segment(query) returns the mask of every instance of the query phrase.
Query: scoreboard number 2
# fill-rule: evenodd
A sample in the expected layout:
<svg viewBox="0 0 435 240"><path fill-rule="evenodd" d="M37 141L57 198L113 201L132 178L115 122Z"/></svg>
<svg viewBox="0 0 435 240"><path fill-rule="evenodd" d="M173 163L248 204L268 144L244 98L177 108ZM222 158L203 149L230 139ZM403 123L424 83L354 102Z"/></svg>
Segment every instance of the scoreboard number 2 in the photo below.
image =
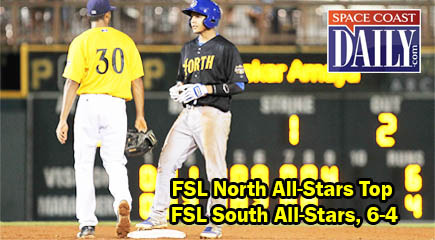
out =
<svg viewBox="0 0 435 240"><path fill-rule="evenodd" d="M389 148L394 146L395 144L395 140L392 136L397 130L397 117L392 113L380 113L378 116L378 121L382 124L377 128L376 133L376 141L379 146L383 148Z"/></svg>

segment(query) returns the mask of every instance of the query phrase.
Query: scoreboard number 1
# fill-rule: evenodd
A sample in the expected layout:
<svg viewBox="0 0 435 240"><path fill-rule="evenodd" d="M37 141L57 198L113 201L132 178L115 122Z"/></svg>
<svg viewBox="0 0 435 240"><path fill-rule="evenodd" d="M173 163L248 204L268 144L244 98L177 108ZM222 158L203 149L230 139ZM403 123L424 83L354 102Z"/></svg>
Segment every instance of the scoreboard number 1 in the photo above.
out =
<svg viewBox="0 0 435 240"><path fill-rule="evenodd" d="M298 115L294 114L289 117L289 143L294 146L298 145L299 143L299 132L300 134L299 127L299 119Z"/></svg>
<svg viewBox="0 0 435 240"><path fill-rule="evenodd" d="M392 113L380 113L378 116L378 120L382 125L379 126L376 131L376 141L379 146L383 148L389 148L394 146L395 144L395 140L392 136L397 130L397 117Z"/></svg>

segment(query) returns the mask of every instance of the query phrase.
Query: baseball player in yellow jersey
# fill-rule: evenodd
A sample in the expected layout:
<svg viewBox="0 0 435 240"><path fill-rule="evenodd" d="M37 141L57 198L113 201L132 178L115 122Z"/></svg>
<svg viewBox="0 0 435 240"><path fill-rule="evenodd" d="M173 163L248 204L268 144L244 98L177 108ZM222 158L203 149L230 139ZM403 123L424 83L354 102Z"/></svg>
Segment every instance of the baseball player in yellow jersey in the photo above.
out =
<svg viewBox="0 0 435 240"><path fill-rule="evenodd" d="M132 199L129 190L127 171L125 165L127 161L124 155L127 129L126 102L134 98L136 109L136 116L135 127L140 131L147 131L147 126L144 116L144 91L142 78L144 74L141 58L135 44L129 36L109 26L111 18L111 13L115 8L110 5L109 0L88 0L87 9L91 22L91 28L78 36L73 40L69 48L67 62L63 75L66 79L64 90L62 109L56 132L59 142L63 144L67 141L68 131L67 118L76 95L80 95L75 116L74 133L74 163L76 183L76 212L80 227L80 231L77 235L78 238L93 238L98 221L95 212L96 204L93 180L93 170L97 143L101 141L100 155L103 161L103 165L109 177L109 189L114 198L113 208L119 220L116 229L118 237L126 237L130 229L130 212Z"/></svg>

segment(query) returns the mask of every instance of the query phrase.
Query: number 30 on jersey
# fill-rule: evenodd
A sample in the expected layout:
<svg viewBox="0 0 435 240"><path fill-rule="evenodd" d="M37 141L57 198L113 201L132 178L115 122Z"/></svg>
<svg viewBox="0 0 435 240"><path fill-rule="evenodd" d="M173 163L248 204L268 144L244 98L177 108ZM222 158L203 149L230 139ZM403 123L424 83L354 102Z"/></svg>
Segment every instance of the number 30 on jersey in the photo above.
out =
<svg viewBox="0 0 435 240"><path fill-rule="evenodd" d="M115 72L119 74L123 72L124 66L124 54L121 48L116 48L113 50L112 57L112 64L111 64L114 71ZM103 62L98 65L97 64L96 71L100 74L105 74L107 71L109 67L109 61L106 57L105 54L106 56L107 49L97 49L97 54L102 51L102 53L99 60ZM120 56L120 60L121 61L117 62L117 58L118 54ZM120 66L118 69L118 64L119 62Z"/></svg>

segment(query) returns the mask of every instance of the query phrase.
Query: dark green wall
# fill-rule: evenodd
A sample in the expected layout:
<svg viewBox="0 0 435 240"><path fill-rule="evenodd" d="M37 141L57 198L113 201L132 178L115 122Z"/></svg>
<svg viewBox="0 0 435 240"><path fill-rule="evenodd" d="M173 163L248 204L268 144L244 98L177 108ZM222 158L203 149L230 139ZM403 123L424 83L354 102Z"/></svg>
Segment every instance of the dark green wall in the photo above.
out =
<svg viewBox="0 0 435 240"><path fill-rule="evenodd" d="M25 220L26 216L26 145L25 141L26 129L26 104L25 100L4 100L2 99L0 103L1 109L1 140L0 179L1 186L0 199L1 206L0 211L0 221L10 221Z"/></svg>

